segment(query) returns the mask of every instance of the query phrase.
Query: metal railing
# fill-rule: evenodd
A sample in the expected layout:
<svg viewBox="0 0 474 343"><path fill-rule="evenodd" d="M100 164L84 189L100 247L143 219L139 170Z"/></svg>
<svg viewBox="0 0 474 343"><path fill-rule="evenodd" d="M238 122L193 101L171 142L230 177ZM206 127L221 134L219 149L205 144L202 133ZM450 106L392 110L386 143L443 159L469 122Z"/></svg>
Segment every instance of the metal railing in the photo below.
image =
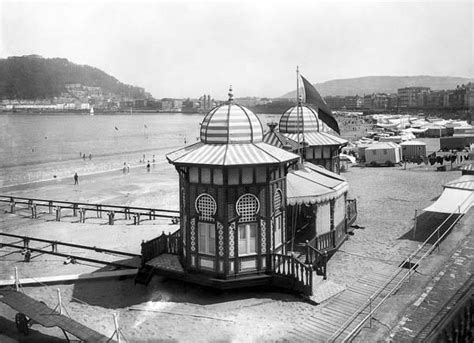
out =
<svg viewBox="0 0 474 343"><path fill-rule="evenodd" d="M370 296L366 303L363 305L334 332L328 340L329 342L333 342L340 337L347 328L361 315L368 309L369 313L363 318L355 328L351 330L343 340L343 342L352 341L360 331L365 323L369 320L371 325L373 315L388 298L401 287L402 283L411 275L418 266L418 264L436 248L444 238L458 222L462 216L461 213L453 212L438 226L416 251L409 255L405 260L407 263L400 265L398 269L387 282L386 282ZM388 286L399 276L403 273L404 269L403 265L411 266L407 272L394 286L389 289L387 294L376 304L374 302L376 298L380 296L382 292L387 290ZM417 259L415 264L412 262L416 257L419 252L429 244L429 242L436 234L437 240L421 257ZM450 225L442 235L439 231L455 214L457 217Z"/></svg>
<svg viewBox="0 0 474 343"><path fill-rule="evenodd" d="M157 218L169 218L176 222L179 220L179 211L174 210L117 205L97 204L78 202L65 201L30 198L7 195L0 195L0 202L10 203L10 213L15 213L17 204L27 205L27 209L31 209L32 214L32 218L37 218L37 207L47 207L51 215L54 211L56 215L56 221L61 221L61 211L64 209L71 209L74 216L80 215L80 222L84 223L86 219L86 211L96 212L97 218L102 218L102 213L106 212L109 218L109 224L113 224L114 220L115 214L119 213L124 214L124 219L134 219L134 224L139 225L141 216L146 216L149 220L153 220Z"/></svg>

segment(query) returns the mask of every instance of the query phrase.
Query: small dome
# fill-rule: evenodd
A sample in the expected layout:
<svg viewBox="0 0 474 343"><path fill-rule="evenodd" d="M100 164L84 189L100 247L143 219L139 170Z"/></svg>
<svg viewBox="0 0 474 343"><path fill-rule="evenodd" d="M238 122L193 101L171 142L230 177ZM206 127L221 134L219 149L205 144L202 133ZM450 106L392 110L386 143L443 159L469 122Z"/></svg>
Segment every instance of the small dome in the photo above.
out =
<svg viewBox="0 0 474 343"><path fill-rule="evenodd" d="M319 121L318 115L316 110L311 107L304 105L299 105L299 116L297 110L297 106L292 107L285 112L280 119L279 126L279 131L282 133L293 134L305 132L329 132L330 128L320 120Z"/></svg>
<svg viewBox="0 0 474 343"><path fill-rule="evenodd" d="M233 103L231 95L228 103L214 108L206 116L201 123L200 138L202 143L213 144L244 143L255 143L262 142L263 136L263 127L258 117L250 110L242 106Z"/></svg>

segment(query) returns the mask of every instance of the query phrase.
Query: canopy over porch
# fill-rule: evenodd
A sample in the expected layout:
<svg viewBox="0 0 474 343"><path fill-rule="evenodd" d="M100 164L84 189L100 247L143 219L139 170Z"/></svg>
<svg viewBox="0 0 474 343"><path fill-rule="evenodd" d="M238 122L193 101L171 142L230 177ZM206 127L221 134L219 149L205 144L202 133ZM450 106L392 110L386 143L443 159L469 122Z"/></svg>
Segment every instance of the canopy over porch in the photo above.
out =
<svg viewBox="0 0 474 343"><path fill-rule="evenodd" d="M299 170L290 171L287 176L287 203L293 206L297 204L303 204L307 205L321 203L338 198L348 190L348 183L343 177L324 168L305 161Z"/></svg>

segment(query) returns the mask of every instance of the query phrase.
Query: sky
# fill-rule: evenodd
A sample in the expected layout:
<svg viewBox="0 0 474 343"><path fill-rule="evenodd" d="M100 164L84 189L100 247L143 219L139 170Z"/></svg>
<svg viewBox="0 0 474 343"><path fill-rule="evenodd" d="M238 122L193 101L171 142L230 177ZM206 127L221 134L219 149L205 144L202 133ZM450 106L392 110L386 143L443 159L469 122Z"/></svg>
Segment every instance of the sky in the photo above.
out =
<svg viewBox="0 0 474 343"><path fill-rule="evenodd" d="M371 0L359 1L275 0L235 0L116 1L103 0L89 1L16 1L0 0L0 57L37 54L46 58L61 57L78 64L85 64L99 68L125 83L143 87L156 98L170 97L181 98L210 94L217 99L225 99L230 83L233 87L235 96L277 97L296 88L296 65L300 68L301 74L313 83L363 76L390 75L402 76L419 75L474 77L474 1L467 0L461 1L397 1Z"/></svg>

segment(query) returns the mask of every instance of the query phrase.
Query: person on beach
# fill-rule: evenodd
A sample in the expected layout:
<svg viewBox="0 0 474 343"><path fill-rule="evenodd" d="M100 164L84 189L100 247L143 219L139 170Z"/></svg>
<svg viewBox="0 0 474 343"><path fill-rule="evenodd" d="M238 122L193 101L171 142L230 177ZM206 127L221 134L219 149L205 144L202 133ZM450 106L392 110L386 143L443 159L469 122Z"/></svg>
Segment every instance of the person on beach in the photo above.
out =
<svg viewBox="0 0 474 343"><path fill-rule="evenodd" d="M90 152L89 156L89 160L93 159L92 158L92 154Z"/></svg>
<svg viewBox="0 0 474 343"><path fill-rule="evenodd" d="M82 157L83 157L83 160L87 159L86 158L85 152Z"/></svg>
<svg viewBox="0 0 474 343"><path fill-rule="evenodd" d="M78 176L77 171L74 175L74 185L77 185L78 183Z"/></svg>
<svg viewBox="0 0 474 343"><path fill-rule="evenodd" d="M147 167L147 171L150 172L150 163L148 160L147 166L145 167Z"/></svg>

